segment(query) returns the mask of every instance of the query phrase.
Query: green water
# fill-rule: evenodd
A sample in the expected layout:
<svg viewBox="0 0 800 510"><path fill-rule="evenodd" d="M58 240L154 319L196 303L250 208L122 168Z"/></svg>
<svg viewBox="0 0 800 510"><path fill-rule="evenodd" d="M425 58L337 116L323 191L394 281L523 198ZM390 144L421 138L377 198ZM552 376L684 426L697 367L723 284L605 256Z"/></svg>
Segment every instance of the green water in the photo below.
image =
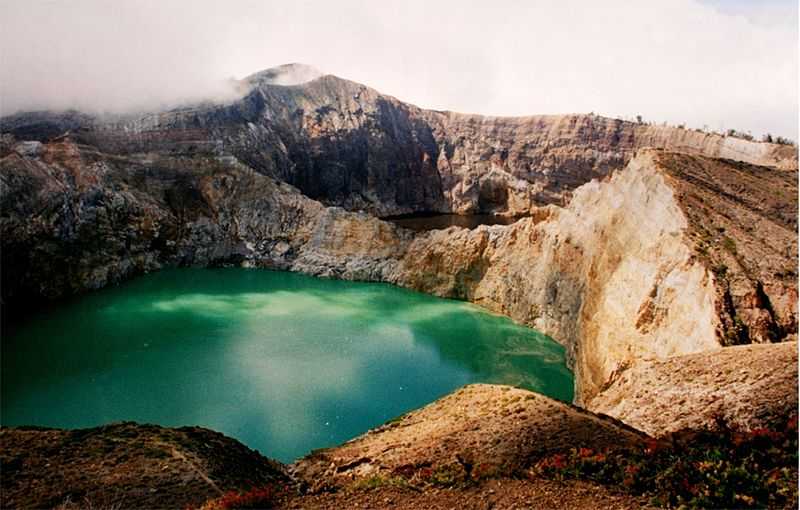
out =
<svg viewBox="0 0 800 510"><path fill-rule="evenodd" d="M290 273L240 269L183 269L163 271L76 299L27 319L2 339L2 424L77 428L124 420L155 423L167 426L201 425L230 435L266 455L288 462L317 448L338 444L409 410L418 408L465 384L477 382L510 384L531 389L570 402L574 380L565 365L563 348L544 335L466 303L435 298L386 285L324 280Z"/></svg>

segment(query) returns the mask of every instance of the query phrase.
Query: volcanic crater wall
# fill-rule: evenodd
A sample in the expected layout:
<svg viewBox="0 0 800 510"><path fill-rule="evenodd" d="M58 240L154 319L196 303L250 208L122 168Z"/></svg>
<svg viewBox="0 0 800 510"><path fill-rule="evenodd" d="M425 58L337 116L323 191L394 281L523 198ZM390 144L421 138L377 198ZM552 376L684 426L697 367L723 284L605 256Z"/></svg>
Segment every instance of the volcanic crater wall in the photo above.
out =
<svg viewBox="0 0 800 510"><path fill-rule="evenodd" d="M257 74L243 81L244 97L226 104L203 104L144 115L91 116L73 112L20 114L2 119L2 131L22 140L47 141L68 131L76 142L94 146L105 153L130 154L155 152L168 155L234 157L260 173L294 185L306 195L324 203L383 216L420 212L497 213L514 216L528 214L532 208L549 204L566 205L573 190L595 178L604 177L625 166L638 148L655 147L785 169L798 169L795 148L755 142L685 129L645 125L592 115L561 115L502 118L423 110L356 83L329 75L293 86L276 85Z"/></svg>
<svg viewBox="0 0 800 510"><path fill-rule="evenodd" d="M633 363L717 349L724 345L793 339L797 331L797 160L792 148L741 141L678 129L645 126L588 115L501 119L420 110L357 84L329 76L296 87L257 85L240 100L226 105L207 105L133 118L100 119L76 114L29 114L3 119L0 152L0 225L4 308L22 307L100 287L164 266L230 264L294 270L329 277L388 282L442 296L469 300L548 333L566 346L576 375L576 401L587 405ZM372 216L416 211L498 212L527 215L512 225L413 233ZM679 148L680 153L637 149L643 144ZM731 161L693 155L736 157Z"/></svg>

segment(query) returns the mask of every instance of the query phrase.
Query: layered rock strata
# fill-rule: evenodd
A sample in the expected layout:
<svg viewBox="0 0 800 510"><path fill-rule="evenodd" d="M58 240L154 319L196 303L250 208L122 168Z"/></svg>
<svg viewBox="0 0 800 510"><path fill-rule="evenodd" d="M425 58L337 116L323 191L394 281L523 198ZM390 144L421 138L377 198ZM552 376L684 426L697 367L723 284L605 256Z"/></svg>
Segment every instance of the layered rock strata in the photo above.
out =
<svg viewBox="0 0 800 510"><path fill-rule="evenodd" d="M59 113L44 112L20 114L2 119L2 131L22 140L49 141L68 132L80 143L91 145L104 152L125 155L156 152L175 156L235 158L260 173L294 185L309 197L351 210L364 210L380 216L425 211L469 213L483 211L523 216L536 206L567 203L573 190L592 179L607 176L626 165L638 148L656 147L786 169L797 169L797 151L793 147L755 142L691 130L634 123L592 115L535 116L510 118L486 117L420 109L365 86L330 75L316 77L312 70L288 66L259 72L238 83L242 97L224 104L204 104L142 115L92 116L75 112ZM314 78L304 83L285 77Z"/></svg>

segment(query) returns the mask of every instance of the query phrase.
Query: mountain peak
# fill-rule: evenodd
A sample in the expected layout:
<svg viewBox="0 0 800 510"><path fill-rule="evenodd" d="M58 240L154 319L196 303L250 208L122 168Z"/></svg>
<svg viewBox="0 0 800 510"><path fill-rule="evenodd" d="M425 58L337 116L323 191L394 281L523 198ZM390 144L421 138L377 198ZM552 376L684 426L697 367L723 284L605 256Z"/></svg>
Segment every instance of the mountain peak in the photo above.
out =
<svg viewBox="0 0 800 510"><path fill-rule="evenodd" d="M290 63L260 71L250 75L242 80L253 85L267 84L276 85L297 85L311 81L324 76L324 73L313 67L302 63Z"/></svg>

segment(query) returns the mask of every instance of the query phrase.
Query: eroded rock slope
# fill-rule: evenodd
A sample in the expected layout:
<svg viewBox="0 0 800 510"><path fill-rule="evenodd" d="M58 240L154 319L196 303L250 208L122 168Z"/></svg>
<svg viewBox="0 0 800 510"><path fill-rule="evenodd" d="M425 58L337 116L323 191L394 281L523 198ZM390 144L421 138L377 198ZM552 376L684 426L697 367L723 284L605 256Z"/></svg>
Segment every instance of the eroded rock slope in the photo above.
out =
<svg viewBox="0 0 800 510"><path fill-rule="evenodd" d="M713 349L730 344L792 339L797 332L797 300L796 174L738 163L648 150L642 153L606 182L594 181L578 189L567 208L548 207L510 226L481 227L473 231L457 230L439 231L416 237L404 255L400 269L389 280L431 293L470 300L542 330L566 345L575 366L578 403L591 398L615 375L638 359L657 359ZM762 190L742 184L736 189L708 192L708 186L722 186L734 171L763 183L777 182ZM768 198L769 189L786 190ZM728 268L722 269L719 260L730 261Z"/></svg>
<svg viewBox="0 0 800 510"><path fill-rule="evenodd" d="M798 399L798 347L796 341L777 344L763 344L739 346L651 361L641 360L612 381L600 395L588 403L588 407L597 412L611 415L640 430L659 436L686 429L713 429L720 422L737 429L748 430L769 428L776 423L786 422L797 409Z"/></svg>

